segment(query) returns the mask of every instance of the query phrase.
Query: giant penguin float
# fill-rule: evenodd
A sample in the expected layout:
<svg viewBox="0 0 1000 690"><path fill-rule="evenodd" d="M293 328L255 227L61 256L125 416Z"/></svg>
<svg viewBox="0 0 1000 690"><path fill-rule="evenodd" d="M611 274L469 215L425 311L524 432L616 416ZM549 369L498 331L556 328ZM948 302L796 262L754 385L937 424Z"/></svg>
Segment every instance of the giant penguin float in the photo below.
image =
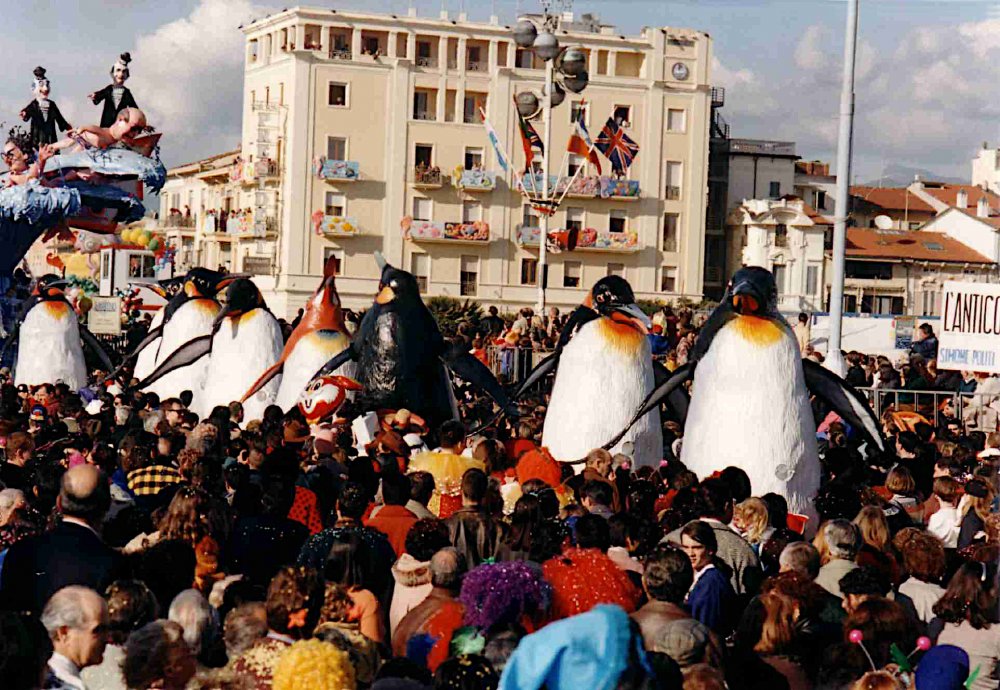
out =
<svg viewBox="0 0 1000 690"><path fill-rule="evenodd" d="M225 305L214 320L210 333L194 338L178 348L158 366L139 386L147 386L179 369L191 366L208 355L204 384L194 392L193 410L201 417L207 417L215 406L226 405L240 398L243 393L256 379L260 371L270 369L279 360L283 345L283 336L278 322L268 309L258 288L250 279L240 278L230 284L226 293ZM246 420L262 419L265 408L274 402L281 380L274 378L243 404Z"/></svg>
<svg viewBox="0 0 1000 690"><path fill-rule="evenodd" d="M275 377L281 375L280 383L274 403L287 412L296 405L315 372L327 362L350 346L350 338L347 332L335 283L335 260L331 256L324 269L324 278L306 306L303 317L289 337L278 361L264 372L242 396L244 402L254 396ZM352 377L355 367L354 362L347 362L335 373L348 377Z"/></svg>
<svg viewBox="0 0 1000 690"><path fill-rule="evenodd" d="M691 379L694 386L686 418L681 461L701 478L733 464L747 472L755 496L774 491L786 498L791 512L816 517L812 501L820 485L821 472L816 443L816 427L809 401L810 393L818 397L880 450L884 449L878 422L864 398L845 381L814 362L802 359L793 332L776 308L777 292L773 276L765 268L743 267L733 277L720 305L711 313L695 345L691 361L656 388L636 414L634 420L657 407L660 401Z"/></svg>
<svg viewBox="0 0 1000 690"><path fill-rule="evenodd" d="M136 356L158 339L156 362L157 368L180 347L197 337L210 334L221 307L215 299L216 294L239 276L228 275L202 268L193 268L185 277L180 290L163 309L163 322L148 332L146 337L135 349L132 356ZM207 359L172 371L143 388L147 392L154 392L162 399L179 396L182 391L189 390L195 393L201 388L206 373Z"/></svg>
<svg viewBox="0 0 1000 690"><path fill-rule="evenodd" d="M555 372L555 379L544 422L542 443L558 461L577 462L622 429L654 388L654 368L646 332L651 322L636 305L634 294L628 282L618 276L609 276L596 282L584 304L573 312L562 332L554 353L540 363L529 375L519 390L525 391L544 376ZM612 452L620 452L626 442L633 444L633 460L637 466L656 466L662 457L662 433L658 409L652 409L628 429L611 448Z"/></svg>
<svg viewBox="0 0 1000 690"><path fill-rule="evenodd" d="M348 361L357 361L356 379L363 387L356 400L364 410L397 409L405 408L418 414L434 426L459 417L448 371L486 391L507 413L512 413L510 400L490 371L463 348L453 348L444 340L432 315L420 298L417 282L413 275L389 265L378 251L375 256L382 269L378 293L372 306L365 314L349 348L330 360L313 378L332 374Z"/></svg>
<svg viewBox="0 0 1000 690"><path fill-rule="evenodd" d="M75 391L87 385L87 372L81 340L99 357L104 368L110 372L113 367L94 335L78 321L76 314L64 296L61 279L52 274L39 277L30 299L24 306L18 329L11 337L18 339L18 355L15 370L15 384L37 385L62 381Z"/></svg>

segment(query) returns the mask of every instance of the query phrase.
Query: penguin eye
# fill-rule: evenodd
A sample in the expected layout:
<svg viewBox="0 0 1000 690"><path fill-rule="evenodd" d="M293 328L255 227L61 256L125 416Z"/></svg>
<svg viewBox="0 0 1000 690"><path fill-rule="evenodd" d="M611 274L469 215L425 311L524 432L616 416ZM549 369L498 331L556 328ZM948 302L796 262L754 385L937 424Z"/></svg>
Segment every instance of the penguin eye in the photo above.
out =
<svg viewBox="0 0 1000 690"><path fill-rule="evenodd" d="M394 279L390 281L390 287L394 289L398 288L398 282Z"/></svg>

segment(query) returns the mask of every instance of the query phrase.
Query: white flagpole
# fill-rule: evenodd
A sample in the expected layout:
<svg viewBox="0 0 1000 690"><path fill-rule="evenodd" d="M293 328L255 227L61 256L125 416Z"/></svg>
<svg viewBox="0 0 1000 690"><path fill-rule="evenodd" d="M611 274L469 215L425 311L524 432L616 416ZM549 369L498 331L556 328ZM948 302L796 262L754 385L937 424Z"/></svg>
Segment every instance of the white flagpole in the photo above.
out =
<svg viewBox="0 0 1000 690"><path fill-rule="evenodd" d="M577 178L586 163L583 165L579 166L565 188L556 205L556 209L560 206L567 195L573 183ZM588 150L586 158L589 162L589 156L595 149L595 145L592 140L591 145Z"/></svg>

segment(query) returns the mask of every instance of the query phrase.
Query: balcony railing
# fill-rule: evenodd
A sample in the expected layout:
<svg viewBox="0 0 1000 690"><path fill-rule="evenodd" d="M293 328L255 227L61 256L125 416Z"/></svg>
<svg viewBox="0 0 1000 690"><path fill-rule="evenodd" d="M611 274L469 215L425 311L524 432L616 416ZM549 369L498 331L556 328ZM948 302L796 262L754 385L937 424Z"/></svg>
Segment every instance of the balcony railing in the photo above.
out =
<svg viewBox="0 0 1000 690"><path fill-rule="evenodd" d="M488 69L488 64L484 62L476 61L468 61L466 67L467 71L474 72L486 72Z"/></svg>
<svg viewBox="0 0 1000 690"><path fill-rule="evenodd" d="M422 166L416 166L413 172L413 185L417 187L436 188L443 186L443 177L439 168L435 166L430 168Z"/></svg>
<svg viewBox="0 0 1000 690"><path fill-rule="evenodd" d="M437 68L439 64L437 58L431 57L419 57L419 55L416 59L416 66L426 68Z"/></svg>
<svg viewBox="0 0 1000 690"><path fill-rule="evenodd" d="M589 228L583 228L579 233L576 246L576 250L587 250L626 253L636 252L640 249L637 233L628 231L622 232L614 232ZM517 243L522 246L534 247L538 245L541 232L539 228L525 225L520 225L517 230ZM570 232L566 229L555 229L549 231L549 242L547 246L554 245L564 250L568 248L566 244Z"/></svg>
<svg viewBox="0 0 1000 690"><path fill-rule="evenodd" d="M725 102L725 95L726 91L724 87L711 87L711 106L715 108L724 106Z"/></svg>
<svg viewBox="0 0 1000 690"><path fill-rule="evenodd" d="M320 157L315 160L313 164L313 171L315 176L321 179L343 182L352 182L360 179L360 169L358 161L337 160Z"/></svg>
<svg viewBox="0 0 1000 690"><path fill-rule="evenodd" d="M453 179L453 184L459 189L466 192L486 192L491 191L495 188L496 182L496 173L479 168L475 168L470 170L456 170Z"/></svg>
<svg viewBox="0 0 1000 690"><path fill-rule="evenodd" d="M348 47L343 48L334 48L329 51L329 58L335 60L349 61L352 60L352 50Z"/></svg>
<svg viewBox="0 0 1000 690"><path fill-rule="evenodd" d="M436 113L428 110L414 110L413 119L416 120L427 121L431 121L436 120Z"/></svg>
<svg viewBox="0 0 1000 690"><path fill-rule="evenodd" d="M169 213L166 217L159 220L158 225L162 228L195 228L195 219L191 216L185 216L179 213Z"/></svg>
<svg viewBox="0 0 1000 690"><path fill-rule="evenodd" d="M361 230L356 219L352 217L339 216L322 214L318 213L314 215L314 228L317 234L323 235L327 237L336 238L356 237L361 234Z"/></svg>
<svg viewBox="0 0 1000 690"><path fill-rule="evenodd" d="M681 186L676 186L668 185L665 189L665 200L681 200Z"/></svg>
<svg viewBox="0 0 1000 690"><path fill-rule="evenodd" d="M449 59L447 62L447 69L452 70L457 70L458 68L458 61L455 59Z"/></svg>
<svg viewBox="0 0 1000 690"><path fill-rule="evenodd" d="M488 223L482 221L468 222L448 222L424 220L416 220L406 216L401 222L401 228L406 239L419 242L452 242L485 243L490 241L490 227Z"/></svg>

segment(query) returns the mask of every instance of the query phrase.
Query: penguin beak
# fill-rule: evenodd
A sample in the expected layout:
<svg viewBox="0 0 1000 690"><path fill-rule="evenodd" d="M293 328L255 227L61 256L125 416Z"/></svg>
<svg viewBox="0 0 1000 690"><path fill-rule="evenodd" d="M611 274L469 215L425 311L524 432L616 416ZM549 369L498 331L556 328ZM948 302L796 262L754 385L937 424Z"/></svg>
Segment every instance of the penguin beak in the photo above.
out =
<svg viewBox="0 0 1000 690"><path fill-rule="evenodd" d="M213 323L212 332L216 332L226 318L241 316L244 312L243 310L227 304L219 313Z"/></svg>
<svg viewBox="0 0 1000 690"><path fill-rule="evenodd" d="M630 322L636 326L644 334L648 334L649 330L652 326L652 322L646 315L635 303L632 304L615 307L615 312L626 316Z"/></svg>
<svg viewBox="0 0 1000 690"><path fill-rule="evenodd" d="M382 287L382 288L376 297L375 302L380 305L385 305L393 301L396 296L392 288L387 285Z"/></svg>
<svg viewBox="0 0 1000 690"><path fill-rule="evenodd" d="M733 307L736 312L742 315L752 315L759 314L765 301L760 297L759 293L750 282L744 281L734 287L733 291L732 302Z"/></svg>

